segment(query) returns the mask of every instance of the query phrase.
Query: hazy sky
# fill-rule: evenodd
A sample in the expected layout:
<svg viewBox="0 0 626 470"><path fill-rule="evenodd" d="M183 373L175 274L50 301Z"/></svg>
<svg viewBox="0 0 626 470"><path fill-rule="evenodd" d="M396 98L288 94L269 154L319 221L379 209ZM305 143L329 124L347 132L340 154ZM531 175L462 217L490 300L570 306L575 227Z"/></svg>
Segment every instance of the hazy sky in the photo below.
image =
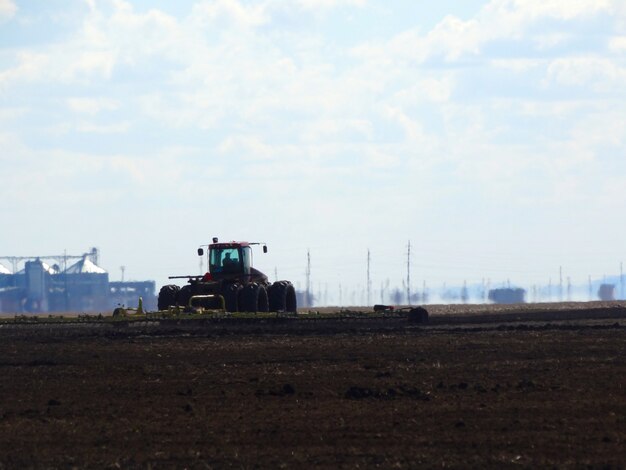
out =
<svg viewBox="0 0 626 470"><path fill-rule="evenodd" d="M258 268L303 285L307 250L311 251L313 285L342 285L346 291L365 284L366 250L371 249L374 288L386 279L398 285L406 274L406 244L411 239L414 285L507 280L523 285L557 279L559 264L574 283L616 272L626 255L626 4L625 0L474 0L429 2L418 0L216 0L196 1L0 0L0 256L83 252L96 245L101 251L101 264L116 281L124 264L127 279L154 279L161 285L169 274L195 274L199 269L195 248L215 237L268 242L270 253L255 256Z"/></svg>

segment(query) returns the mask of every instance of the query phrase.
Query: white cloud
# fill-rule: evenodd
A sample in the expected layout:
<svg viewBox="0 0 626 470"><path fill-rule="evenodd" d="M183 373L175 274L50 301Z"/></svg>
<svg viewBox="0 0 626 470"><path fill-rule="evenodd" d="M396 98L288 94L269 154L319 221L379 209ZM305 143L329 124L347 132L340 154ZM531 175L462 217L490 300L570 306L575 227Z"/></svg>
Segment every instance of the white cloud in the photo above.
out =
<svg viewBox="0 0 626 470"><path fill-rule="evenodd" d="M420 79L416 79L416 84L396 92L394 102L398 104L416 106L424 102L444 103L450 100L454 87L454 81L451 75L441 74L439 78L431 77Z"/></svg>
<svg viewBox="0 0 626 470"><path fill-rule="evenodd" d="M19 118L25 115L29 112L29 108L23 107L4 107L0 109L0 121L11 121L17 118Z"/></svg>
<svg viewBox="0 0 626 470"><path fill-rule="evenodd" d="M430 31L424 35L415 30L408 30L400 33L385 44L366 44L354 49L354 54L369 60L378 61L410 58L418 62L422 62L431 57L441 57L448 61L454 61L466 56L475 56L482 53L486 44L499 40L517 40L530 38L540 50L561 44L571 38L571 33L560 31L548 31L532 36L530 32L532 26L542 20L553 19L567 21L577 18L585 19L600 13L612 14L617 10L618 0L491 0L473 18L463 20L453 15L446 16Z"/></svg>
<svg viewBox="0 0 626 470"><path fill-rule="evenodd" d="M48 46L37 48L37 52L18 50L14 53L16 65L0 72L0 84L5 86L26 81L35 82L84 83L110 79L116 66L125 65L137 65L156 55L165 57L176 58L187 49L184 45L189 39L181 27L175 19L156 10L151 10L143 14L136 14L130 3L119 0L109 2L114 11L108 16L97 8L99 4L90 1L90 10L83 20L82 27L62 43L53 43Z"/></svg>
<svg viewBox="0 0 626 470"><path fill-rule="evenodd" d="M297 4L301 6L304 10L327 9L331 9L336 8L340 6L350 6L363 7L367 2L367 0L297 0Z"/></svg>
<svg viewBox="0 0 626 470"><path fill-rule="evenodd" d="M266 5L262 3L255 5L246 6L237 0L209 0L200 2L194 5L192 13L194 19L207 22L221 27L228 26L248 28L260 26L268 22L269 18L266 12Z"/></svg>
<svg viewBox="0 0 626 470"><path fill-rule="evenodd" d="M398 167L401 161L402 160L398 157L388 153L381 149L376 148L372 148L367 152L366 159L367 164L370 168L379 169L393 169Z"/></svg>
<svg viewBox="0 0 626 470"><path fill-rule="evenodd" d="M596 57L576 57L574 58L562 58L552 61L547 68L547 83L553 82L560 85L581 86L590 86L597 91L609 91L619 89L626 90L626 68L613 60L608 58Z"/></svg>
<svg viewBox="0 0 626 470"><path fill-rule="evenodd" d="M609 44L609 49L614 52L619 53L621 53L626 52L626 36L617 36L612 38L611 37Z"/></svg>
<svg viewBox="0 0 626 470"><path fill-rule="evenodd" d="M538 34L532 39L535 44L539 50L548 50L557 46L562 45L566 43L574 37L574 35L570 33L554 32L553 33L543 34Z"/></svg>
<svg viewBox="0 0 626 470"><path fill-rule="evenodd" d="M17 65L0 72L0 87L7 87L15 83L35 81L41 78L41 72L46 69L49 63L49 56L38 52L23 51L16 53L16 59Z"/></svg>
<svg viewBox="0 0 626 470"><path fill-rule="evenodd" d="M525 73L544 66L546 60L542 59L513 58L511 59L494 59L490 61L490 65L496 69L499 68L509 70L518 73Z"/></svg>
<svg viewBox="0 0 626 470"><path fill-rule="evenodd" d="M117 134L124 133L128 132L131 127L131 123L128 121L123 121L110 124L100 124L85 122L79 123L76 127L76 131L84 133L111 134Z"/></svg>
<svg viewBox="0 0 626 470"><path fill-rule="evenodd" d="M347 118L345 119L321 119L313 120L304 130L302 136L304 141L312 143L316 142L343 141L351 141L355 140L368 139L372 137L373 127L372 123L368 120L362 119Z"/></svg>
<svg viewBox="0 0 626 470"><path fill-rule="evenodd" d="M493 0L487 9L492 9L497 11L512 10L517 10L519 15L529 20L534 20L543 17L549 17L567 20L577 17L591 15L601 11L611 12L617 0Z"/></svg>
<svg viewBox="0 0 626 470"><path fill-rule="evenodd" d="M83 97L81 98L76 97L67 99L67 104L69 109L76 113L95 115L102 111L112 111L119 108L120 104L117 100L106 98L87 98Z"/></svg>
<svg viewBox="0 0 626 470"><path fill-rule="evenodd" d="M218 149L221 154L242 155L244 159L261 160L266 160L278 157L277 156L274 148L263 142L258 136L250 135L236 135L227 137L219 144Z"/></svg>
<svg viewBox="0 0 626 470"><path fill-rule="evenodd" d="M392 121L396 122L403 129L407 140L415 144L423 144L428 141L428 136L424 130L421 122L408 116L401 108L389 107L385 111L385 116Z"/></svg>
<svg viewBox="0 0 626 470"><path fill-rule="evenodd" d="M433 54L440 53L449 60L457 59L464 54L475 54L479 53L481 43L485 40L484 35L485 34L479 21L473 19L468 21L463 21L456 17L449 15L444 18L426 37L425 46L431 55Z"/></svg>
<svg viewBox="0 0 626 470"><path fill-rule="evenodd" d="M0 0L0 21L4 21L13 17L17 11L17 7L12 0Z"/></svg>

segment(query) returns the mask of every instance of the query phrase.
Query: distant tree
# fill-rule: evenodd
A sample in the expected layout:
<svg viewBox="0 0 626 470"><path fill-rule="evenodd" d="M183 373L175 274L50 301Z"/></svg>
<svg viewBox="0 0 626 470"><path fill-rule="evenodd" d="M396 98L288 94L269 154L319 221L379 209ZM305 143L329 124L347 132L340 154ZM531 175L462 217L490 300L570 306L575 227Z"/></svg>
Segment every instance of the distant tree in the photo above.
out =
<svg viewBox="0 0 626 470"><path fill-rule="evenodd" d="M488 296L490 301L499 304L505 304L524 303L526 291L521 288L499 288L490 290Z"/></svg>
<svg viewBox="0 0 626 470"><path fill-rule="evenodd" d="M392 304L397 305L401 305L405 299L405 295L404 291L398 288L395 288L390 292L389 297L390 299Z"/></svg>
<svg viewBox="0 0 626 470"><path fill-rule="evenodd" d="M468 290L466 285L464 285L461 290L461 300L463 303L467 303L469 299L469 295Z"/></svg>
<svg viewBox="0 0 626 470"><path fill-rule="evenodd" d="M305 291L301 291L297 290L296 295L297 303L298 307L313 307L315 302L315 297L312 293Z"/></svg>

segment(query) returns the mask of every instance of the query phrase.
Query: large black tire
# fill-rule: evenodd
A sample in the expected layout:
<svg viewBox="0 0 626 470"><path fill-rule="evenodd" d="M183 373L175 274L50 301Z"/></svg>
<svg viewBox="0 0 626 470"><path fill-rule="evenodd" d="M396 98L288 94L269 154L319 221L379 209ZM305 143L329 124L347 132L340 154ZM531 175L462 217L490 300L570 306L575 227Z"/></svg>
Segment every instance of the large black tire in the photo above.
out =
<svg viewBox="0 0 626 470"><path fill-rule="evenodd" d="M269 302L269 309L273 312L297 312L297 304L295 290L292 284L288 281L278 281L271 285L268 294Z"/></svg>
<svg viewBox="0 0 626 470"><path fill-rule="evenodd" d="M178 285L165 285L160 289L158 297L158 310L167 310L171 306L176 305L177 295L180 289Z"/></svg>
<svg viewBox="0 0 626 470"><path fill-rule="evenodd" d="M429 315L426 309L422 307L415 307L410 310L408 315L408 319L410 323L420 323L425 324L429 322Z"/></svg>
<svg viewBox="0 0 626 470"><path fill-rule="evenodd" d="M225 286L224 290L222 294L224 298L226 311L233 313L239 311L239 295L241 288L242 288L240 284L230 284Z"/></svg>
<svg viewBox="0 0 626 470"><path fill-rule="evenodd" d="M297 298L295 288L290 282L287 287L286 298L286 304L285 311L292 313L297 313Z"/></svg>
<svg viewBox="0 0 626 470"><path fill-rule="evenodd" d="M254 283L246 285L240 292L239 301L239 310L245 312L257 313L258 312L269 312L269 306L267 291L264 286Z"/></svg>
<svg viewBox="0 0 626 470"><path fill-rule="evenodd" d="M286 285L285 281L277 281L270 286L268 290L269 310L273 312L280 312L285 311L286 303Z"/></svg>
<svg viewBox="0 0 626 470"><path fill-rule="evenodd" d="M193 286L189 284L182 287L178 292L176 298L176 303L181 307L185 308L185 309L189 307L189 302L190 298L194 295Z"/></svg>

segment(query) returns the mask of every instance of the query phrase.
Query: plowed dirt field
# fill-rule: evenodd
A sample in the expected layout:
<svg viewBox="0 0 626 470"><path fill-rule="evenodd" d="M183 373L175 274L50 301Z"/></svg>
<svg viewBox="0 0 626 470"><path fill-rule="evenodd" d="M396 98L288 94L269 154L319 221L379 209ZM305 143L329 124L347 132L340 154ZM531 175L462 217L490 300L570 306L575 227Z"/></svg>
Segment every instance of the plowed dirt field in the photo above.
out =
<svg viewBox="0 0 626 470"><path fill-rule="evenodd" d="M437 307L431 325L410 325L403 322L372 324L325 329L323 322L314 328L238 330L236 325L223 329L166 330L152 334L134 331L94 332L73 330L61 335L60 330L0 329L0 468L271 468L562 467L623 468L626 464L626 317L620 309L608 315L594 315L595 306L562 307L578 312L569 319L544 313L507 322L500 312L460 307ZM444 322L447 314L465 315L467 321ZM530 309L521 307L504 312L514 314Z"/></svg>

